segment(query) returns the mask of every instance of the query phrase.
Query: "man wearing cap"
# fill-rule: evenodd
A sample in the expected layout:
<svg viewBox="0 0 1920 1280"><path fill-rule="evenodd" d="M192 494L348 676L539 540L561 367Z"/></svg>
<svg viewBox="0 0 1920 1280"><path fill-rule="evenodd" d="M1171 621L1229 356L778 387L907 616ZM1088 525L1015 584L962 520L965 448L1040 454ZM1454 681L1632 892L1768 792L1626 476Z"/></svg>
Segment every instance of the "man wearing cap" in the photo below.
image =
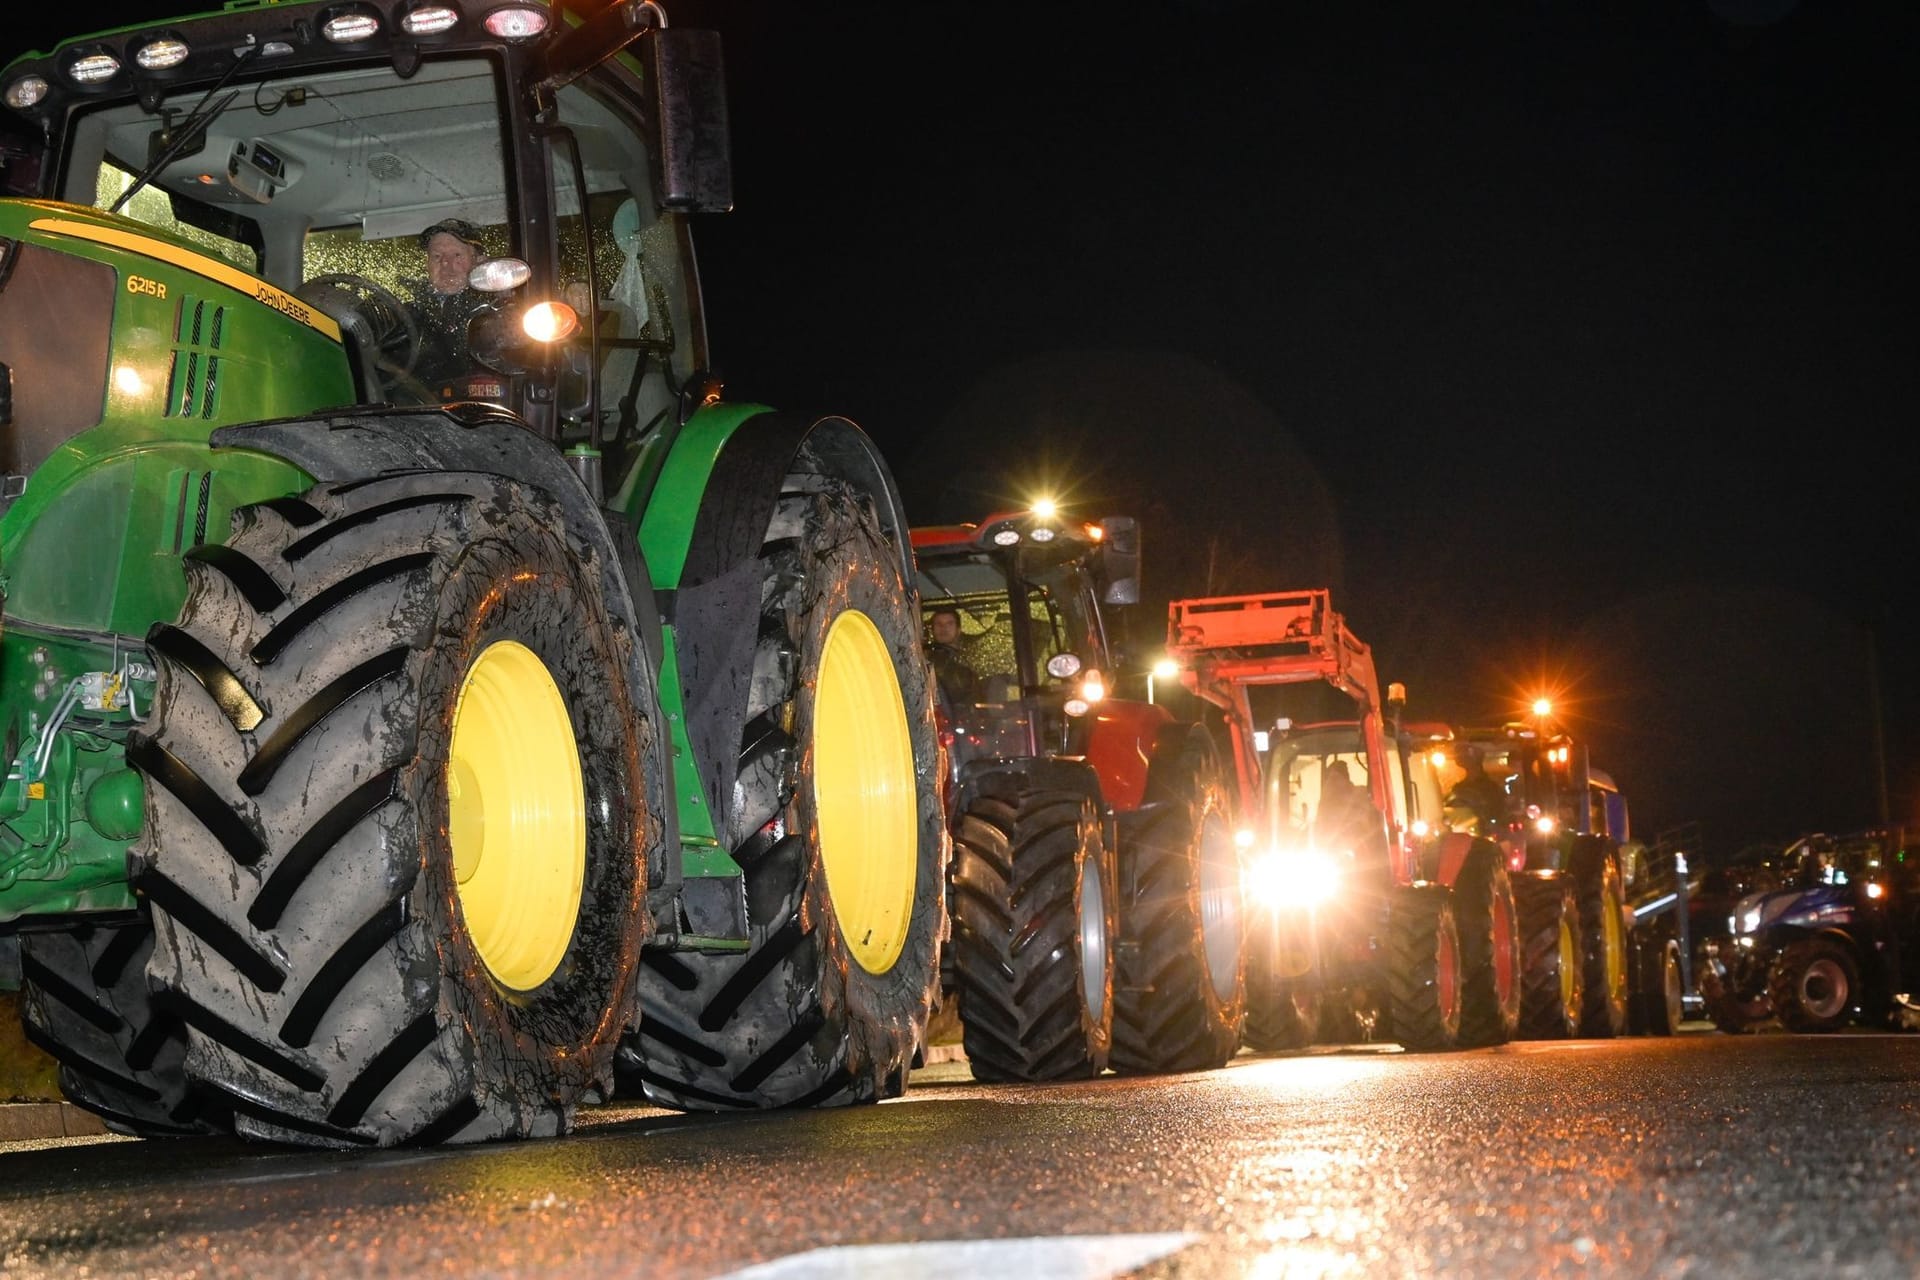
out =
<svg viewBox="0 0 1920 1280"><path fill-rule="evenodd" d="M473 315L488 304L488 296L470 288L467 277L484 253L477 228L464 220L449 218L436 223L420 233L420 242L427 258L427 278L407 282L420 333L420 353L413 370L414 377L444 397L452 393L453 385L474 371L467 343L467 327Z"/></svg>

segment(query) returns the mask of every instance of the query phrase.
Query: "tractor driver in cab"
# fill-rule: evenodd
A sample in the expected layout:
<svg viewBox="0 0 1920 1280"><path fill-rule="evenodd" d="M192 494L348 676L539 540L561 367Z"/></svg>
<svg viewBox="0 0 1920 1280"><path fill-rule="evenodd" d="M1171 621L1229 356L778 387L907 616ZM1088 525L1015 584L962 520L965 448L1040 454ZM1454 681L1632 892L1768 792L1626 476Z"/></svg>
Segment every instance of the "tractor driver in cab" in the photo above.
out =
<svg viewBox="0 0 1920 1280"><path fill-rule="evenodd" d="M1506 818L1506 794L1487 772L1483 753L1471 744L1459 743L1454 763L1463 775L1447 792L1443 801L1445 821L1451 830L1490 836L1502 828Z"/></svg>
<svg viewBox="0 0 1920 1280"><path fill-rule="evenodd" d="M940 692L949 705L966 705L978 702L979 675L968 662L961 648L960 614L953 607L940 607L929 615L929 634L928 654Z"/></svg>
<svg viewBox="0 0 1920 1280"><path fill-rule="evenodd" d="M427 228L418 237L426 257L427 277L406 282L409 302L419 329L420 350L412 374L443 400L465 398L464 382L477 369L468 347L468 325L475 314L489 305L489 296L470 287L468 275L485 254L478 230L468 222L450 217Z"/></svg>
<svg viewBox="0 0 1920 1280"><path fill-rule="evenodd" d="M1314 839L1320 849L1332 851L1348 850L1357 854L1370 849L1382 830L1382 815L1374 805L1364 785L1352 779L1348 764L1342 760L1333 760L1323 769L1318 802L1314 816Z"/></svg>

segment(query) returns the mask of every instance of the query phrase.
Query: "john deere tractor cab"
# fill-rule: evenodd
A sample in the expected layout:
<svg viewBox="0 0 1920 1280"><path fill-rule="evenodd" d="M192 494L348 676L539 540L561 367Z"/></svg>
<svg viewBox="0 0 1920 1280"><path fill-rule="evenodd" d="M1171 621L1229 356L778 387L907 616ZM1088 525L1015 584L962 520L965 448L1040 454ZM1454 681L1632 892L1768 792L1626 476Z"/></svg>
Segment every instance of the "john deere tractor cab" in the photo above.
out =
<svg viewBox="0 0 1920 1280"><path fill-rule="evenodd" d="M1176 722L1165 707L1114 696L1116 663L1102 611L1138 600L1139 548L1135 522L1117 516L1095 523L1069 519L1048 503L968 524L913 531L922 609L938 681L951 772L948 804L954 845L947 983L957 1002L966 1055L978 1079L1053 1080L1116 1071L1193 1070L1222 1065L1238 1047L1243 1000L1239 862L1233 842L1226 776L1203 727Z"/></svg>
<svg viewBox="0 0 1920 1280"><path fill-rule="evenodd" d="M933 703L911 598L911 554L891 473L853 423L725 402L710 375L688 216L731 206L721 54L712 33L671 28L660 4L355 0L351 3L254 3L77 38L0 70L0 96L15 132L0 209L0 555L10 579L0 661L0 946L17 961L28 1033L59 1061L66 1093L135 1134L214 1130L334 1146L550 1134L618 1083L670 1106L707 1109L873 1099L900 1087L933 994L944 870ZM468 303L436 312L417 283L436 226L473 252ZM417 375L423 325L459 313L468 375L430 386Z"/></svg>

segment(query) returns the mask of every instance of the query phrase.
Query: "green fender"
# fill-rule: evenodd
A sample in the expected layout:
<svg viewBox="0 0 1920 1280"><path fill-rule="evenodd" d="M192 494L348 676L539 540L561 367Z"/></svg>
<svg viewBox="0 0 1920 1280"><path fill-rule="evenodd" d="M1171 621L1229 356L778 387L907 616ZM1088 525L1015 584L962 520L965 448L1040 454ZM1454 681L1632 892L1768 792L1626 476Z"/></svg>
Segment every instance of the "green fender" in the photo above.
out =
<svg viewBox="0 0 1920 1280"><path fill-rule="evenodd" d="M817 462L870 496L882 526L899 551L903 582L914 582L908 526L892 473L869 438L848 419L783 413L755 404L714 404L697 411L680 429L655 436L637 464L637 479L618 504L637 527L640 546L661 610L664 638L661 672L662 701L672 738L676 803L686 876L735 876L740 869L721 845L713 813L731 801L737 742L729 740L736 684L729 677L744 653L749 660L758 606L757 556L784 477L804 445Z"/></svg>

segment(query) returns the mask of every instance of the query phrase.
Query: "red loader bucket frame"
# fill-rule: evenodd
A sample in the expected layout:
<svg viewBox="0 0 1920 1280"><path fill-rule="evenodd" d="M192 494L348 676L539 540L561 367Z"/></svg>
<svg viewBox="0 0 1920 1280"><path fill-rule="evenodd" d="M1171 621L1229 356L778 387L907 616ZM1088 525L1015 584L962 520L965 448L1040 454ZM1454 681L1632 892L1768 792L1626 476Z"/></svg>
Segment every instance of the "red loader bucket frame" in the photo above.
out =
<svg viewBox="0 0 1920 1280"><path fill-rule="evenodd" d="M1382 722L1382 700L1370 647L1356 638L1331 603L1326 588L1302 591L1179 600L1170 604L1167 653L1180 667L1182 683L1189 691L1224 710L1230 728L1241 814L1257 815L1262 795L1259 759L1254 746L1252 710L1248 691L1252 686L1324 682L1347 694L1358 706L1362 736L1370 759L1383 760L1389 751ZM1395 881L1408 884L1417 877L1411 852L1403 840L1392 842ZM1370 770L1369 793L1381 813L1394 813L1386 770Z"/></svg>

